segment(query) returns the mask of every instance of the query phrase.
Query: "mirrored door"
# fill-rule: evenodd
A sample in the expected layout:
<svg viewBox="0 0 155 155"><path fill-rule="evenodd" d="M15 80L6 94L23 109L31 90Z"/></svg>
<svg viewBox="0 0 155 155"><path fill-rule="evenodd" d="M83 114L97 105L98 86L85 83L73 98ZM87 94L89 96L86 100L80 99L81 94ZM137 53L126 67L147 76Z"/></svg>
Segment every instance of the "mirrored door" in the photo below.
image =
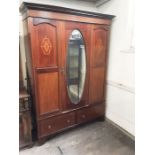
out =
<svg viewBox="0 0 155 155"><path fill-rule="evenodd" d="M85 83L86 71L86 60L85 45L83 37L80 31L76 29L71 32L68 42L67 58L66 63L66 71L67 87L68 93L70 100L73 104L78 104L81 99L83 92Z"/></svg>
<svg viewBox="0 0 155 155"><path fill-rule="evenodd" d="M90 34L90 27L86 24L74 22L65 22L64 25L64 29L61 34L62 39L64 39L65 43L61 45L62 50L61 57L62 57L61 62L62 62L61 69L64 70L63 74L59 74L61 75L61 92L62 94L61 96L63 107L64 105L63 109L76 108L84 106L90 103L88 101L89 95L88 97L89 85L89 57L91 47L90 46L91 39Z"/></svg>

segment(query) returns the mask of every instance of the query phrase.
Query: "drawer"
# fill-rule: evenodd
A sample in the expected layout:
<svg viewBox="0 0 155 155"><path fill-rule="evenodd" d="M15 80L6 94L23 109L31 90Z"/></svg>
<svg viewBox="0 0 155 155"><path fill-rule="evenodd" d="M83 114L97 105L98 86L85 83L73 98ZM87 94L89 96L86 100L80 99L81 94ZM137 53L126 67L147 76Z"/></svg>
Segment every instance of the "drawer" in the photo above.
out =
<svg viewBox="0 0 155 155"><path fill-rule="evenodd" d="M92 120L96 118L104 115L104 105L99 105L91 107L90 107L77 111L77 122L78 124L81 123Z"/></svg>
<svg viewBox="0 0 155 155"><path fill-rule="evenodd" d="M45 136L56 132L66 128L75 124L75 113L68 113L70 114L66 114L58 116L57 116L43 120L40 121L39 126L39 137Z"/></svg>

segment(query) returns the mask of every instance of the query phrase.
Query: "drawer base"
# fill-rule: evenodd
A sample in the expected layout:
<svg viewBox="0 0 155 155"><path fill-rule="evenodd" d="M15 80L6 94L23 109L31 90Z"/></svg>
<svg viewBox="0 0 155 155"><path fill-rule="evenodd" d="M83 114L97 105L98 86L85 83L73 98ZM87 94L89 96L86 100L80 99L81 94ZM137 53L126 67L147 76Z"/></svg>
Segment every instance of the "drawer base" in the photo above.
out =
<svg viewBox="0 0 155 155"><path fill-rule="evenodd" d="M63 114L55 116L38 121L38 141L39 145L40 145L46 141L50 136L68 129L71 128L78 126L81 124L91 121L97 118L101 118L103 121L104 115L104 105L102 104L98 104L100 105L97 105L89 107L85 107L81 109L70 112Z"/></svg>

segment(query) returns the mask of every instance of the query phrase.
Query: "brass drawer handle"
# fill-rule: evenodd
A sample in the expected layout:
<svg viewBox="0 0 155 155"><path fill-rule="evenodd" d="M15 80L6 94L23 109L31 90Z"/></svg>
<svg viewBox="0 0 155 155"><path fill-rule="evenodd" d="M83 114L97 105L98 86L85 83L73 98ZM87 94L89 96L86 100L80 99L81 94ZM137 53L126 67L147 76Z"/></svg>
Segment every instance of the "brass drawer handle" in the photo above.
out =
<svg viewBox="0 0 155 155"><path fill-rule="evenodd" d="M66 72L65 71L64 68L61 68L60 71L62 73Z"/></svg>
<svg viewBox="0 0 155 155"><path fill-rule="evenodd" d="M68 120L67 119L67 123L70 123L72 121Z"/></svg>
<svg viewBox="0 0 155 155"><path fill-rule="evenodd" d="M48 129L51 129L52 126L50 125L48 125Z"/></svg>
<svg viewBox="0 0 155 155"><path fill-rule="evenodd" d="M84 114L83 113L82 118L86 118L86 115Z"/></svg>

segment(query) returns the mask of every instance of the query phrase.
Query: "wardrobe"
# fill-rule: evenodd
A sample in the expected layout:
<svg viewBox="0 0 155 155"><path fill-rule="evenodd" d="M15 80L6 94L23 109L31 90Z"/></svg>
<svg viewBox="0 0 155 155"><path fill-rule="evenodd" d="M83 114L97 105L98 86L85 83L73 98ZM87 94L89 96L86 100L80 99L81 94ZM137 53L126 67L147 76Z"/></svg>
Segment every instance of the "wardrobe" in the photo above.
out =
<svg viewBox="0 0 155 155"><path fill-rule="evenodd" d="M38 140L42 140L48 138L49 136L84 123L100 118L104 118L105 112L105 93L107 60L107 56L109 40L110 27L114 16L98 13L89 12L66 8L62 7L24 2L19 8L23 18L24 34L28 78L30 85L30 92L33 99L33 104L35 116L35 124L37 131L37 136Z"/></svg>

